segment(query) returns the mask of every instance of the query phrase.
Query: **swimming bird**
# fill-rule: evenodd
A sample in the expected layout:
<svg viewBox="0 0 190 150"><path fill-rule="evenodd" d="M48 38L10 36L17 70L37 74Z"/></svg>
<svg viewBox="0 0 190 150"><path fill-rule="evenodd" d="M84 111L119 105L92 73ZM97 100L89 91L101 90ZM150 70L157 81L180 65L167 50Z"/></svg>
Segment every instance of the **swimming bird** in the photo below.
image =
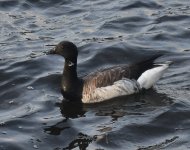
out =
<svg viewBox="0 0 190 150"><path fill-rule="evenodd" d="M139 92L143 89L148 89L152 87L162 76L171 63L170 61L166 62L166 63L154 65L154 60L162 55L159 54L150 58L137 63L133 64L116 65L108 68L101 69L95 72L90 73L82 78L79 78L77 72L77 62L78 50L76 45L71 42L67 41L62 41L51 50L50 49L49 54L57 54L63 56L65 60L64 68L62 76L61 86L61 90L64 98L73 101L80 101L83 103L93 103L100 102L111 99L115 97L134 94Z"/></svg>

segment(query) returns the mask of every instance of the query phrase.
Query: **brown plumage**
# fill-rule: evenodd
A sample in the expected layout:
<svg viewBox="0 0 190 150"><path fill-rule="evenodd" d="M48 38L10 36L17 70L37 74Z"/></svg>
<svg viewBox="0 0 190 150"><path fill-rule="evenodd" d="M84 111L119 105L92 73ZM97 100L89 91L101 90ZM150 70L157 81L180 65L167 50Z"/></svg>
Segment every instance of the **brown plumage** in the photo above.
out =
<svg viewBox="0 0 190 150"><path fill-rule="evenodd" d="M108 68L107 68L93 72L83 78L84 83L83 92L84 93L88 93L90 88L90 92L91 91L95 89L100 87L104 87L110 85L111 85L116 81L121 79L125 77L125 78L129 78L131 73L128 65L123 65L121 66L115 66Z"/></svg>
<svg viewBox="0 0 190 150"><path fill-rule="evenodd" d="M85 102L85 100L95 99L95 96L97 95L93 95L93 91L95 91L95 89L108 86L113 84L114 82L119 80L125 77L125 78L129 78L131 73L128 65L124 65L120 66L115 66L96 71L96 72L91 73L83 78L83 87L82 98Z"/></svg>

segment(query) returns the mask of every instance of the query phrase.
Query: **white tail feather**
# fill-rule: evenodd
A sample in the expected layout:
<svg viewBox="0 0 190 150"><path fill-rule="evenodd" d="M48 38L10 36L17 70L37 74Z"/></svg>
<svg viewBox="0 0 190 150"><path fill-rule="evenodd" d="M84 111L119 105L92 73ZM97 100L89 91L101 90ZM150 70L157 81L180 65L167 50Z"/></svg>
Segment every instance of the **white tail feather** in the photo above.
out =
<svg viewBox="0 0 190 150"><path fill-rule="evenodd" d="M153 68L148 70L143 73L142 74L138 79L137 81L140 85L141 88L148 89L152 87L162 76L172 62L170 61L168 61L163 64L159 64L160 66Z"/></svg>

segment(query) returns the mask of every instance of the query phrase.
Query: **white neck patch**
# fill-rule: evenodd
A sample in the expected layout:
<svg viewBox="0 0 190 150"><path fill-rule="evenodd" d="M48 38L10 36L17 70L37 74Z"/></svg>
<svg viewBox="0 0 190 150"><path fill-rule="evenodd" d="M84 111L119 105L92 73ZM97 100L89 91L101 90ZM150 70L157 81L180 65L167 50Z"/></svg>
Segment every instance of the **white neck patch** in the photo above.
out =
<svg viewBox="0 0 190 150"><path fill-rule="evenodd" d="M69 61L68 64L69 67L73 66L75 64L73 62Z"/></svg>

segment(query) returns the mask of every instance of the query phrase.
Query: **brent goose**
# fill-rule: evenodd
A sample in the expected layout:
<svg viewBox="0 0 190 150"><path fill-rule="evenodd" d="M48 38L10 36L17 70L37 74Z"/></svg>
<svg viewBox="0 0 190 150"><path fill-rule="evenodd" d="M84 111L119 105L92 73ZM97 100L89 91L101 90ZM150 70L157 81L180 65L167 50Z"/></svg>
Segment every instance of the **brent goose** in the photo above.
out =
<svg viewBox="0 0 190 150"><path fill-rule="evenodd" d="M76 45L71 42L67 41L61 41L54 49L50 50L49 54L59 54L65 58L65 62L61 85L61 89L63 97L71 101L78 100L82 101L84 103L92 103L101 102L115 97L137 93L144 89L148 89L152 87L161 77L168 67L171 62L169 61L165 63L161 64L154 65L154 60L162 55L160 54L135 64L118 65L108 68L99 70L88 75L80 79L77 75L77 61L78 51Z"/></svg>

